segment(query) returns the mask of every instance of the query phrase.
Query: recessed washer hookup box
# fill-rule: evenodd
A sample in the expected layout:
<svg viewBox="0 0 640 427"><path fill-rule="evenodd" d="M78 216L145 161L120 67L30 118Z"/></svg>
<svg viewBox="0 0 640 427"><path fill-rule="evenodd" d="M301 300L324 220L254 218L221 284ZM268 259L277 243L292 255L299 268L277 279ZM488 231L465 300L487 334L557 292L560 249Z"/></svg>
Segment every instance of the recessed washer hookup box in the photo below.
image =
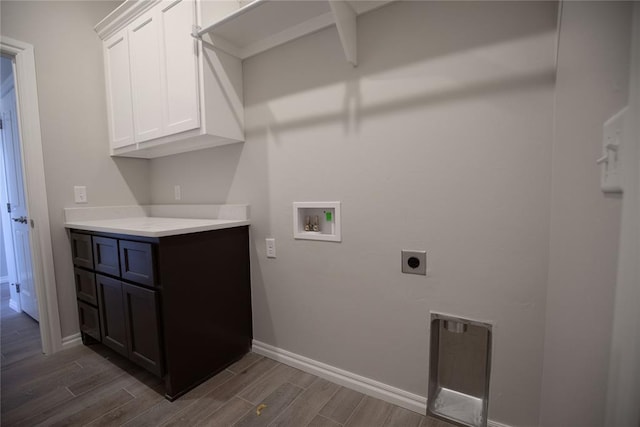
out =
<svg viewBox="0 0 640 427"><path fill-rule="evenodd" d="M489 395L489 385L491 366L492 324L431 312L429 377L427 415L464 427L486 427Z"/></svg>

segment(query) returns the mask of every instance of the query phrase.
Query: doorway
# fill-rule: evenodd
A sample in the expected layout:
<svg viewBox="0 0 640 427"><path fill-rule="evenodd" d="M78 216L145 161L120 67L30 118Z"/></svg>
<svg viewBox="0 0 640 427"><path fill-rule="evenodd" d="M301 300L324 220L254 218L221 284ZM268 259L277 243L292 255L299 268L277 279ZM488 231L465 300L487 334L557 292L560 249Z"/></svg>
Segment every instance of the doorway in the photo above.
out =
<svg viewBox="0 0 640 427"><path fill-rule="evenodd" d="M0 259L0 266L4 267L1 286L2 322L1 336L2 342L2 364L4 365L42 351L42 344L40 336L38 300L35 286L29 236L29 219L23 176L23 164L21 148L15 78L15 62L13 57L0 55L0 136L2 143L0 158L0 176L2 184L0 194L0 207L2 211L2 242L4 259Z"/></svg>
<svg viewBox="0 0 640 427"><path fill-rule="evenodd" d="M32 275L37 296L40 331L43 353L48 354L61 350L65 345L62 339L54 267L49 215L45 182L44 161L38 100L34 46L0 34L0 54L6 55L13 59L14 83L18 109L17 116L24 170L23 174L26 205L29 209L28 223L30 251L33 266ZM75 340L71 338L65 343L72 346ZM7 210L0 209L0 213Z"/></svg>

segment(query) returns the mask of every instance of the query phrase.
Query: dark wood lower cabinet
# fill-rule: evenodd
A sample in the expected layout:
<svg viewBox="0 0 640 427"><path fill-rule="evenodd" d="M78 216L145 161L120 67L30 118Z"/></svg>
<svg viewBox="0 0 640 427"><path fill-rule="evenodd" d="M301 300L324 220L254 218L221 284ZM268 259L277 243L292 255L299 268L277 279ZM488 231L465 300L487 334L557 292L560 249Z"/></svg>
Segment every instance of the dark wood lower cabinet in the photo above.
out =
<svg viewBox="0 0 640 427"><path fill-rule="evenodd" d="M129 358L154 374L159 375L163 374L163 364L160 339L158 292L138 286L122 283L127 334L128 354Z"/></svg>
<svg viewBox="0 0 640 427"><path fill-rule="evenodd" d="M252 326L248 226L218 230L157 238L71 230L71 242L85 251L78 260L93 259L94 267L76 264L76 284L81 330L84 342L86 337L94 338L156 375L164 378L167 399L173 400L227 367L251 350ZM92 291L98 296L92 299Z"/></svg>
<svg viewBox="0 0 640 427"><path fill-rule="evenodd" d="M80 330L83 337L83 342L87 341L85 335L90 337L97 341L101 341L101 335L99 315L97 308L78 300L78 307Z"/></svg>
<svg viewBox="0 0 640 427"><path fill-rule="evenodd" d="M102 328L102 342L115 351L123 355L128 357L128 351L126 331L127 331L123 294L122 283L118 280L100 275L96 275L96 281L98 290L99 306Z"/></svg>

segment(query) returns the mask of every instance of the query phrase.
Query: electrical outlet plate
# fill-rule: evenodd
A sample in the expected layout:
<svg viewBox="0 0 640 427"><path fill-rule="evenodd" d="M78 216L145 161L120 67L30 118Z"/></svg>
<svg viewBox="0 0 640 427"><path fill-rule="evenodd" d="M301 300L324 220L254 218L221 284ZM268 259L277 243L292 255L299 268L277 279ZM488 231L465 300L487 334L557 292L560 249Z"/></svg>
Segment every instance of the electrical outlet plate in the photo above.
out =
<svg viewBox="0 0 640 427"><path fill-rule="evenodd" d="M275 238L267 238L265 239L266 245L266 250L267 258L276 258L276 253Z"/></svg>
<svg viewBox="0 0 640 427"><path fill-rule="evenodd" d="M410 250L402 250L401 254L402 268L402 272L408 274L426 275L427 271L426 251Z"/></svg>
<svg viewBox="0 0 640 427"><path fill-rule="evenodd" d="M86 186L74 186L74 197L75 203L88 203L87 196Z"/></svg>

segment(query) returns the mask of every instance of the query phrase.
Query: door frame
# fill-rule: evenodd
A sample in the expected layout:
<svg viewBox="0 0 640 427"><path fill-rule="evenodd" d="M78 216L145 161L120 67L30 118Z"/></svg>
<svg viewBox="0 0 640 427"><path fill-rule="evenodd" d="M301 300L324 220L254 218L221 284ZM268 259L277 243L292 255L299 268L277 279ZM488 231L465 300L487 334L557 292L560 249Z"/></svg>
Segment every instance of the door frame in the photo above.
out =
<svg viewBox="0 0 640 427"><path fill-rule="evenodd" d="M40 316L40 329L43 351L46 355L62 349L62 342L50 227L49 214L46 189L37 90L34 49L32 45L8 37L0 36L0 51L15 58L15 83L20 141L22 153L24 189L29 216L32 222L29 240L33 264L33 272Z"/></svg>

